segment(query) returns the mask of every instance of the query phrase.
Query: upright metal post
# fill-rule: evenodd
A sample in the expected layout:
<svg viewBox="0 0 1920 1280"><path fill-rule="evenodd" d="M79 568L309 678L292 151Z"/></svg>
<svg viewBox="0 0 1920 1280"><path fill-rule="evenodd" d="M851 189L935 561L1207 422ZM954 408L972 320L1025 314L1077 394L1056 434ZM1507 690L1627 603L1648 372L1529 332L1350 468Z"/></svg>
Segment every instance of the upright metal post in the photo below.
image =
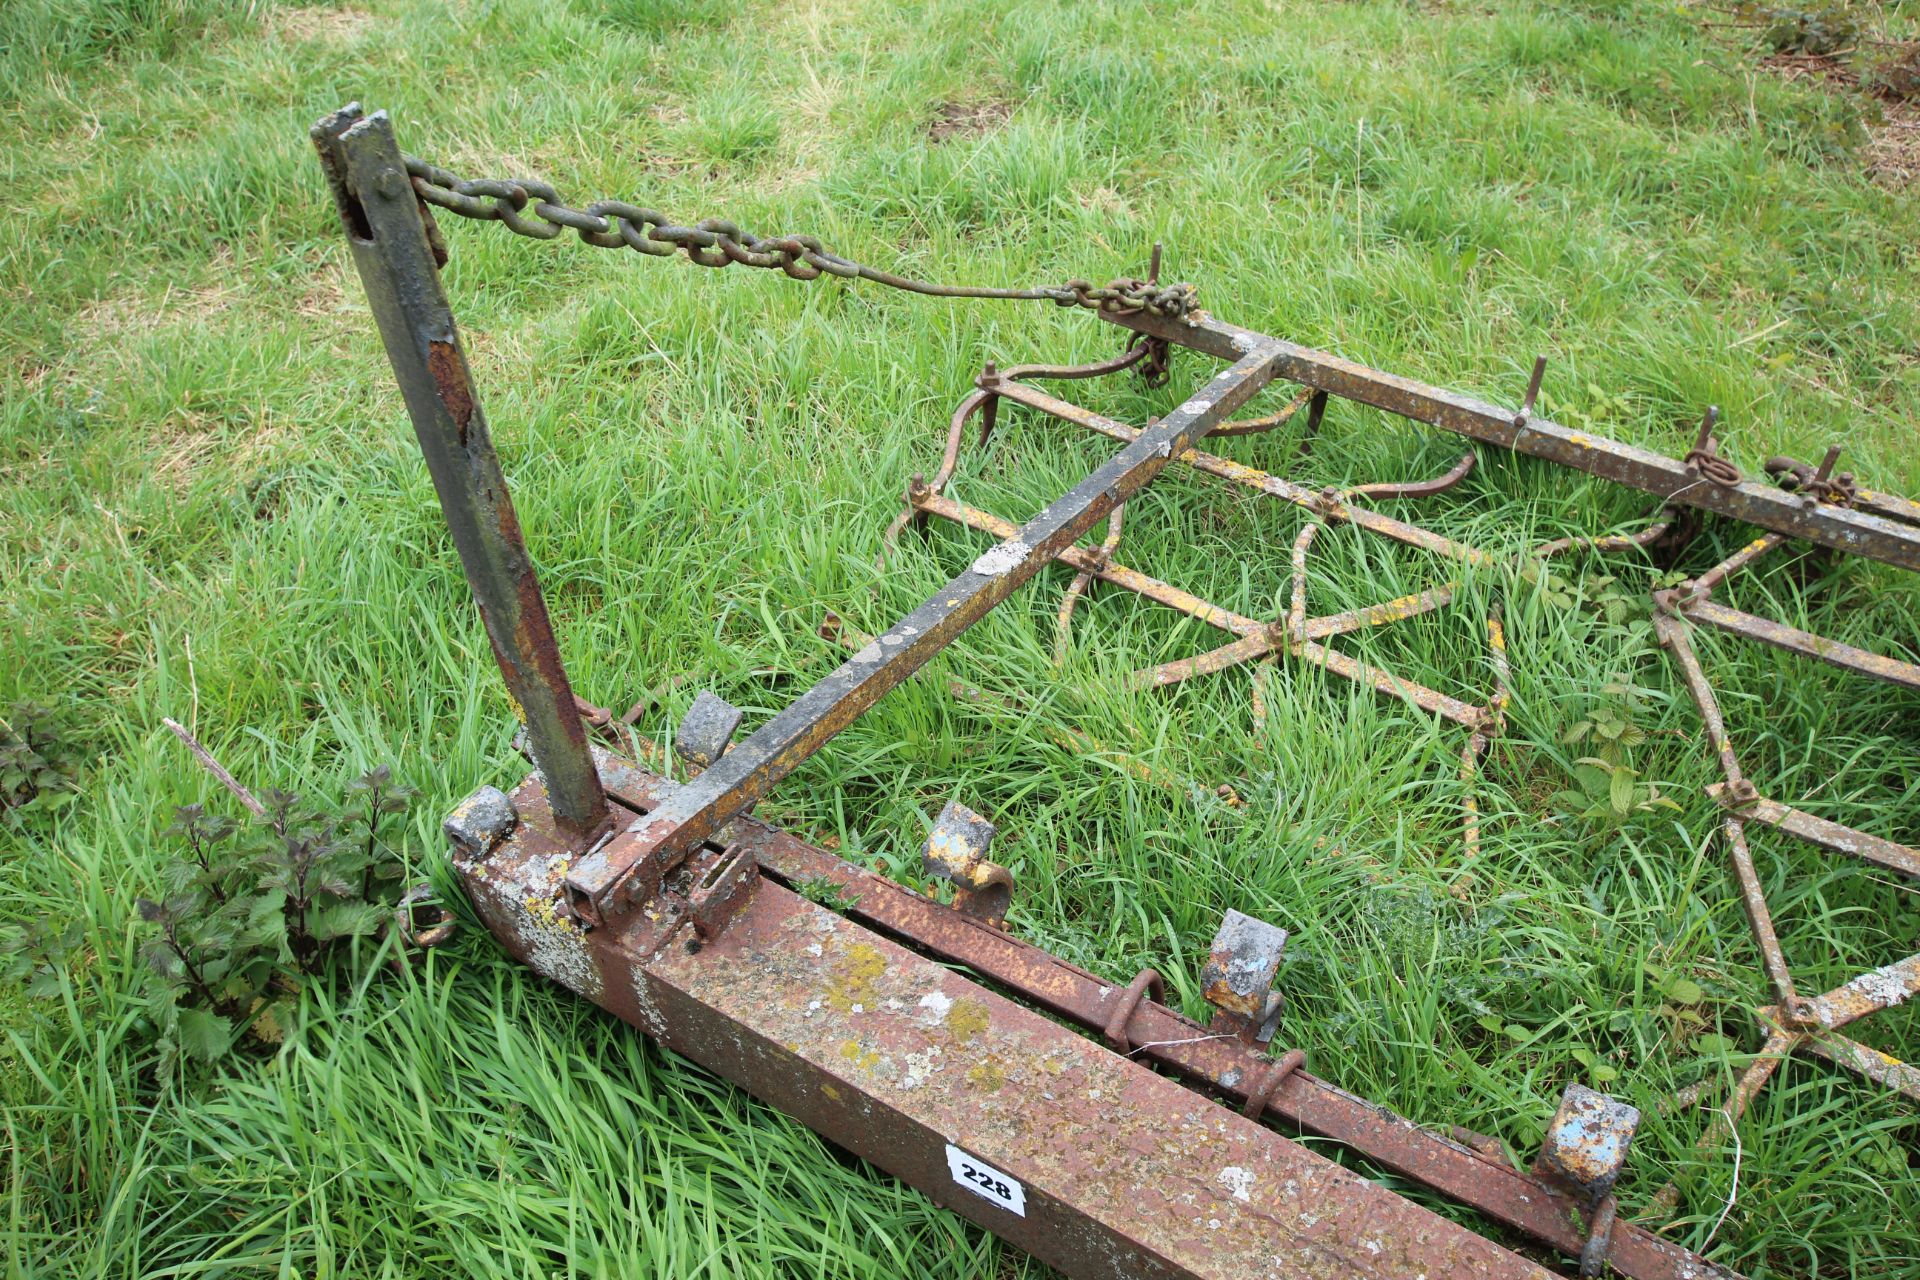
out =
<svg viewBox="0 0 1920 1280"><path fill-rule="evenodd" d="M445 296L430 230L384 111L366 116L353 104L319 122L312 132L354 259L505 682L545 780L555 817L568 837L582 845L608 823L607 802L538 584Z"/></svg>

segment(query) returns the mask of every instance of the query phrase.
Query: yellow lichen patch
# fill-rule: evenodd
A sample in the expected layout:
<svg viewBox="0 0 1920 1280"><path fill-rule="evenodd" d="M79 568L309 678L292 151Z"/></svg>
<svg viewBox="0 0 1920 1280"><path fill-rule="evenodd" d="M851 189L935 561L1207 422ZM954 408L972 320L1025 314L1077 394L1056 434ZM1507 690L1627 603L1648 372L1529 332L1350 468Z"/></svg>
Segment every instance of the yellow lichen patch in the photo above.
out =
<svg viewBox="0 0 1920 1280"><path fill-rule="evenodd" d="M836 1103L842 1101L842 1096L839 1090L833 1084L823 1084L822 1089L825 1095Z"/></svg>
<svg viewBox="0 0 1920 1280"><path fill-rule="evenodd" d="M872 983L886 971L886 959L878 949L862 941L849 946L836 965L835 975L829 987L828 1002L839 1012L852 1012L856 1005L864 1005L872 1001Z"/></svg>
<svg viewBox="0 0 1920 1280"><path fill-rule="evenodd" d="M880 1059L880 1054L876 1051L865 1049L856 1041L850 1039L843 1042L840 1047L840 1056L862 1071L870 1070Z"/></svg>
<svg viewBox="0 0 1920 1280"><path fill-rule="evenodd" d="M958 1043L965 1044L987 1030L990 1023L990 1014L986 1005L981 1001L963 998L954 1002L945 1020L945 1027Z"/></svg>
<svg viewBox="0 0 1920 1280"><path fill-rule="evenodd" d="M1006 1073L999 1059L993 1057L989 1057L967 1070L966 1079L969 1086L989 1093L998 1091L1006 1085Z"/></svg>

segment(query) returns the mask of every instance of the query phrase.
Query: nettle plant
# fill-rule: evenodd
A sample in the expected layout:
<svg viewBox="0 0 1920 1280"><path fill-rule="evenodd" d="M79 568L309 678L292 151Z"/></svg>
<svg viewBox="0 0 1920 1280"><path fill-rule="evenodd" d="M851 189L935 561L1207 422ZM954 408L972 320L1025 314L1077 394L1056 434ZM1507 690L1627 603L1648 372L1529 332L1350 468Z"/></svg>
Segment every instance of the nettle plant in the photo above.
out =
<svg viewBox="0 0 1920 1280"><path fill-rule="evenodd" d="M0 815L11 823L31 813L60 809L77 799L78 750L63 734L52 710L32 701L18 701L0 719Z"/></svg>
<svg viewBox="0 0 1920 1280"><path fill-rule="evenodd" d="M179 841L182 853L163 870L161 895L135 904L148 933L140 952L149 972L148 1000L160 1036L162 1076L169 1076L180 1057L213 1062L244 1044L267 1046L282 1041L303 987L332 973L343 955L375 956L402 907L404 862L382 833L390 816L404 813L413 794L384 765L348 784L344 797L328 808L312 806L293 793L269 789L260 798L264 811L246 825L195 804L179 807L166 835Z"/></svg>

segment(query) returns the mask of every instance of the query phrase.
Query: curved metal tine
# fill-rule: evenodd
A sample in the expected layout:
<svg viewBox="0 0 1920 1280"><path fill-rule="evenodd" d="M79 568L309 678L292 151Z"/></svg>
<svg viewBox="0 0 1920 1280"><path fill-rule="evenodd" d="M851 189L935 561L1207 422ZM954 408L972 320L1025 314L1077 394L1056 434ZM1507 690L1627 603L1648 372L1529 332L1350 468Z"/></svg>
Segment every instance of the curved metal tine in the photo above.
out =
<svg viewBox="0 0 1920 1280"><path fill-rule="evenodd" d="M998 397L984 390L972 392L959 403L952 416L941 463L931 483L927 484L919 473L914 474L903 511L889 524L883 535L883 549L879 558L879 568L886 568L887 549L895 545L899 533L910 525L920 527L926 518L916 504L915 495L938 494L950 479L956 467L967 420L986 405L997 404Z"/></svg>
<svg viewBox="0 0 1920 1280"><path fill-rule="evenodd" d="M1329 393L1323 390L1318 390L1309 398L1308 422L1297 452L1302 459L1309 457L1323 421Z"/></svg>
<svg viewBox="0 0 1920 1280"><path fill-rule="evenodd" d="M1318 532L1325 526L1323 521L1316 519L1304 525L1293 543L1291 554L1292 575L1290 605L1287 624L1288 641L1294 645L1304 644L1306 637L1306 559L1307 553Z"/></svg>
<svg viewBox="0 0 1920 1280"><path fill-rule="evenodd" d="M1426 481L1373 483L1349 487L1343 490L1341 496L1347 499L1358 497L1372 498L1422 498L1442 493L1458 485L1473 469L1478 459L1472 451L1467 451L1455 465L1442 475Z"/></svg>
<svg viewBox="0 0 1920 1280"><path fill-rule="evenodd" d="M1083 569L1077 573L1066 589L1058 612L1053 661L1055 668L1064 666L1071 639L1071 620L1077 601L1088 591L1095 576L1091 569ZM1121 536L1125 504L1120 504L1109 513L1106 536L1095 553L1102 568L1109 563Z"/></svg>
<svg viewBox="0 0 1920 1280"><path fill-rule="evenodd" d="M1148 349L1142 344L1123 351L1120 355L1105 360L1082 365L1060 365L1038 364L1011 365L991 376L1010 381L1049 380L1076 380L1097 377L1124 371L1145 358Z"/></svg>
<svg viewBox="0 0 1920 1280"><path fill-rule="evenodd" d="M1274 668L1274 661L1270 658L1255 666L1250 675L1250 702L1254 731L1254 744L1258 749L1266 746L1266 731L1269 718L1264 685Z"/></svg>
<svg viewBox="0 0 1920 1280"><path fill-rule="evenodd" d="M1535 558L1548 558L1577 547L1597 552L1605 552L1645 547L1659 540L1674 525L1669 509L1667 518L1635 534L1592 537L1581 536L1560 538L1538 545L1529 554Z"/></svg>
<svg viewBox="0 0 1920 1280"><path fill-rule="evenodd" d="M964 438L965 422L976 414L982 415L979 444L984 447L994 429L1000 398L991 388L993 383L1003 380L1019 381L1032 378L1051 379L1084 379L1126 370L1146 356L1144 344L1106 361L1076 366L1034 364L1010 366L1001 371L992 361L986 362L979 380L983 385L960 402L952 416L940 466L930 482L925 482L925 493L940 494L955 471ZM900 532L910 525L918 527L925 519L910 497L904 508L882 535L886 548L894 545ZM885 568L886 550L881 551L879 566ZM914 493L923 481L916 475Z"/></svg>
<svg viewBox="0 0 1920 1280"><path fill-rule="evenodd" d="M1494 692L1487 705L1483 722L1471 732L1463 749L1459 776L1463 788L1462 843L1465 857L1469 862L1478 856L1480 841L1480 813L1474 786L1478 779L1480 761L1491 743L1493 736L1504 726L1504 712L1510 700L1510 675L1502 613L1499 605L1490 608L1486 619L1489 659L1494 679Z"/></svg>
<svg viewBox="0 0 1920 1280"><path fill-rule="evenodd" d="M1213 438L1261 434L1286 424L1318 394L1311 388L1302 388L1284 407L1274 414L1261 418L1230 421L1222 424L1208 433L1209 438Z"/></svg>

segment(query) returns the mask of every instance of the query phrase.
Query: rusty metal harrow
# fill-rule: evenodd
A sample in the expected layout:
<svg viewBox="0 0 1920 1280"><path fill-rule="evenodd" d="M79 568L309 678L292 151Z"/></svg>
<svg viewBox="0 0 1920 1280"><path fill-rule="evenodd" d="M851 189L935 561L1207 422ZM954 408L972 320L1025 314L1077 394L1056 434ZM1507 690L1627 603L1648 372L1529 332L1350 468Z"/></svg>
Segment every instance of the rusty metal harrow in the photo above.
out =
<svg viewBox="0 0 1920 1280"><path fill-rule="evenodd" d="M1076 606L1096 580L1127 589L1226 633L1219 648L1135 674L1152 688L1252 664L1304 661L1462 726L1464 781L1503 724L1507 669L1498 611L1485 617L1492 690L1477 706L1353 658L1336 641L1453 605L1457 581L1340 614L1312 615L1307 591L1309 550L1328 526L1347 526L1459 565L1494 564L1495 556L1381 512L1374 503L1441 496L1473 471L1475 451L1432 480L1318 488L1201 451L1202 439L1301 428L1304 459L1332 399L1351 401L1640 489L1667 513L1639 534L1549 542L1526 555L1647 548L1690 513L1720 514L1768 531L1747 559L1789 537L1920 569L1920 529L1909 507L1840 487L1827 467L1798 476L1800 492L1742 479L1715 450L1709 417L1693 452L1678 460L1571 430L1533 413L1545 361L1514 412L1217 321L1197 308L1191 287L1148 279L1034 290L950 290L859 267L805 237L751 238L727 222L677 228L652 211L608 200L575 210L542 184L463 180L401 153L385 116L345 108L313 132L355 261L537 770L509 794L482 787L446 821L455 867L482 918L511 954L1010 1241L1077 1276L1538 1277L1555 1254L1583 1273L1677 1280L1733 1274L1616 1215L1613 1193L1639 1113L1577 1085L1569 1087L1531 1170L1485 1139L1438 1134L1359 1099L1306 1069L1302 1049L1273 1053L1284 929L1229 911L1200 981L1214 1014L1204 1026L1168 1006L1158 972L1109 982L1007 933L1012 877L990 859L993 826L955 802L940 814L922 851L926 872L954 885L951 907L911 891L753 818L754 804L829 739L1051 562L1076 571L1058 610L1058 652L1065 651ZM570 228L589 244L779 269L801 280L829 273L945 295L1035 298L1086 308L1129 334L1124 354L1096 365L986 367L954 414L934 479L915 477L887 539L938 516L993 538L968 568L879 636L833 632L854 651L839 668L738 742L741 713L703 692L679 725L680 782L648 743L618 754L590 738L616 721L572 694L438 274L446 256L434 208L546 240ZM1721 749L1734 865L1778 994L1765 1064L1802 1047L1912 1091L1912 1071L1832 1033L1854 1017L1914 992L1920 957L1809 1002L1794 995L1741 835L1755 820L1914 875L1920 855L1760 798L1741 775L1685 632L1693 624L1733 630L1913 686L1920 672L1724 609L1708 598L1734 561L1661 599L1660 627ZM1119 562L1124 506L1174 463L1302 510L1287 614L1269 620L1236 614ZM971 425L985 441L1006 401L1110 438L1118 448L1084 480L1022 524L946 496ZM1133 372L1164 379L1174 346L1227 364L1160 419L1136 427L1068 403L1041 385ZM1481 1216L1501 1244L1387 1190L1291 1139L1314 1133ZM1279 413L1247 420L1232 416L1272 382L1299 388ZM1463 837L1476 845L1479 816L1468 798ZM1772 1066L1757 1065L1739 1087L1748 1097Z"/></svg>
<svg viewBox="0 0 1920 1280"><path fill-rule="evenodd" d="M1753 1011L1766 1037L1761 1051L1732 1087L1701 1140L1702 1149L1717 1148L1782 1062L1795 1051L1813 1055L1920 1101L1920 1069L1840 1033L1847 1026L1920 995L1920 953L1862 974L1818 997L1798 993L1747 838L1748 827L1758 823L1806 843L1914 879L1920 879L1920 849L1826 819L1763 794L1745 772L1691 633L1701 627L1820 661L1857 676L1920 690L1920 666L1848 645L1717 601L1713 594L1790 540L1770 531L1692 580L1655 593L1654 628L1690 695L1725 780L1706 789L1722 810L1722 833L1740 899L1777 1003ZM1771 459L1767 469L1788 477L1814 500L1837 500L1920 528L1920 506L1892 495L1859 491L1848 476L1832 477L1839 450L1832 449L1816 470L1788 459ZM1678 1198L1675 1187L1660 1191L1655 1203L1669 1207Z"/></svg>

